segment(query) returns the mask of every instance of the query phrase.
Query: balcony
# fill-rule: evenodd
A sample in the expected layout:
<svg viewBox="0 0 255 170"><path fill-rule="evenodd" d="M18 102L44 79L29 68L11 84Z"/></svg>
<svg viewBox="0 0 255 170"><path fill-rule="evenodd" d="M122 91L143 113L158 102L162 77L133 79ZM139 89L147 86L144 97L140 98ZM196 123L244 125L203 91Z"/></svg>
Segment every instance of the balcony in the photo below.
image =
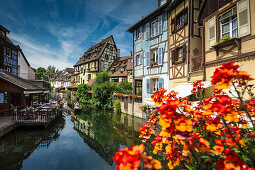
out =
<svg viewBox="0 0 255 170"><path fill-rule="evenodd" d="M202 56L196 56L192 58L192 64L191 62L192 72L193 72L197 71L202 70Z"/></svg>

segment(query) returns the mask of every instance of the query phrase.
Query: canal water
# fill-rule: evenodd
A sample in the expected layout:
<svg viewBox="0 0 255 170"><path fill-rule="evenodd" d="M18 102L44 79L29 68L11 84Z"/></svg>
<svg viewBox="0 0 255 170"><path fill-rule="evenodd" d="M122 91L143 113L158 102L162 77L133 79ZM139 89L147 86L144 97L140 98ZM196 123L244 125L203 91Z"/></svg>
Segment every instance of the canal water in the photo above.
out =
<svg viewBox="0 0 255 170"><path fill-rule="evenodd" d="M45 129L27 129L17 129L9 134L0 139L0 170L15 170L17 169L28 170L107 170L114 169L116 166L112 158L114 155L120 148L129 147L135 144L140 144L138 129L145 123L145 119L133 118L130 115L107 112L95 112L93 113L80 115L78 120L71 119L71 116L61 117L56 120L52 125Z"/></svg>

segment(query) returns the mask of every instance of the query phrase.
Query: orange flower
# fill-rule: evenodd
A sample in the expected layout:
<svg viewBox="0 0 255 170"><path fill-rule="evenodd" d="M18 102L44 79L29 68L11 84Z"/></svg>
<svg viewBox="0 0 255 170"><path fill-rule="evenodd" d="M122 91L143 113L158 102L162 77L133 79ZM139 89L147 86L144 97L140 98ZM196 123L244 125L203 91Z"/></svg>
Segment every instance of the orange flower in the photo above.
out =
<svg viewBox="0 0 255 170"><path fill-rule="evenodd" d="M200 152L210 152L210 145L208 141L202 138L199 139L198 148Z"/></svg>
<svg viewBox="0 0 255 170"><path fill-rule="evenodd" d="M192 121L191 119L186 117L183 115L179 116L176 120L175 118L174 122L176 125L176 129L182 132L192 132L193 128L192 125Z"/></svg>
<svg viewBox="0 0 255 170"><path fill-rule="evenodd" d="M224 149L224 146L219 146L217 145L213 147L213 151L212 152L217 155L223 154L222 153Z"/></svg>

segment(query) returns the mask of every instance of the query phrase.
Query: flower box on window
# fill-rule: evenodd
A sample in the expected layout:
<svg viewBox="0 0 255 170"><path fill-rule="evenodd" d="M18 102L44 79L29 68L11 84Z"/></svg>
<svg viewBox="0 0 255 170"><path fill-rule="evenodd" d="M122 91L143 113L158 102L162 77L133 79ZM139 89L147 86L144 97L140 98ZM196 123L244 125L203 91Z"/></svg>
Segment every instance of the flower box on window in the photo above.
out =
<svg viewBox="0 0 255 170"><path fill-rule="evenodd" d="M219 53L219 49L220 49L231 46L235 46L239 49L237 50L241 50L241 39L239 38L234 38L227 40L217 44L212 47L214 48L218 57Z"/></svg>

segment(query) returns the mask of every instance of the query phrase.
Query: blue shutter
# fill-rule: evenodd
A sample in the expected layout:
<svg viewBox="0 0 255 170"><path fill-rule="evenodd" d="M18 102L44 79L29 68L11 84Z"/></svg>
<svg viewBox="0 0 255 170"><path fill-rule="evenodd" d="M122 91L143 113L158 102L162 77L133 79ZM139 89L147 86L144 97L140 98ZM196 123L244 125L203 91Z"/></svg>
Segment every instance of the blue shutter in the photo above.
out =
<svg viewBox="0 0 255 170"><path fill-rule="evenodd" d="M148 52L146 52L146 66L149 67L150 67L150 53Z"/></svg>
<svg viewBox="0 0 255 170"><path fill-rule="evenodd" d="M161 14L158 18L158 33L159 35L162 34L163 30L163 21L162 16Z"/></svg>
<svg viewBox="0 0 255 170"><path fill-rule="evenodd" d="M150 93L150 79L147 79L146 81L147 93Z"/></svg>
<svg viewBox="0 0 255 170"><path fill-rule="evenodd" d="M141 52L140 55L140 63L138 64L142 65L143 56L143 52Z"/></svg>
<svg viewBox="0 0 255 170"><path fill-rule="evenodd" d="M163 63L163 49L164 48L160 47L158 49L158 64L160 67Z"/></svg>
<svg viewBox="0 0 255 170"><path fill-rule="evenodd" d="M134 40L136 40L136 30L134 30Z"/></svg>
<svg viewBox="0 0 255 170"><path fill-rule="evenodd" d="M139 38L142 38L142 34L143 30L142 29L142 25L140 28L140 34Z"/></svg>
<svg viewBox="0 0 255 170"><path fill-rule="evenodd" d="M155 36L159 35L159 29L158 28L159 22L156 22L155 24L156 30L156 34L155 32L153 36Z"/></svg>
<svg viewBox="0 0 255 170"><path fill-rule="evenodd" d="M164 88L164 79L163 78L159 78L158 80L159 84L158 88L159 86L159 89Z"/></svg>
<svg viewBox="0 0 255 170"><path fill-rule="evenodd" d="M147 23L145 29L145 40L148 40L149 38L149 23Z"/></svg>
<svg viewBox="0 0 255 170"><path fill-rule="evenodd" d="M134 56L133 60L134 64L135 67L136 65L136 55L132 55Z"/></svg>

